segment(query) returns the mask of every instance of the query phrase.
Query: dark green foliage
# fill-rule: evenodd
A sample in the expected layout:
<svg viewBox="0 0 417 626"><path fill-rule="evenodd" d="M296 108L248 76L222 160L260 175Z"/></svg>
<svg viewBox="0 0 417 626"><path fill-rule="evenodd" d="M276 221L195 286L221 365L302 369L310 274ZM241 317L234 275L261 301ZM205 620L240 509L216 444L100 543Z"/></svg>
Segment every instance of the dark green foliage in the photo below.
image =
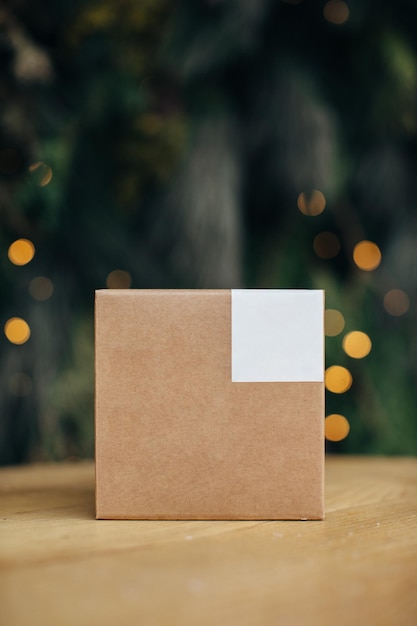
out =
<svg viewBox="0 0 417 626"><path fill-rule="evenodd" d="M93 346L92 313L94 289L105 287L108 274L116 268L130 273L133 287L307 287L327 289L327 307L341 310L347 323L342 334L326 339L327 365L340 364L351 370L354 384L344 395L328 393L327 413L343 413L349 420L352 432L342 443L328 445L331 451L410 454L417 453L417 338L416 334L417 252L416 185L417 135L417 4L410 2L348 1L349 17L343 24L331 23L322 13L327 2L264 0L84 0L79 2L11 0L0 13L0 246L0 305L2 326L12 316L24 317L31 327L31 338L23 345L10 345L3 333L0 342L0 462L11 463L36 458L58 458L93 455ZM354 246L364 238L376 242L382 251L382 265L371 273L358 269L351 258ZM373 351L363 360L350 359L342 349L343 334L358 329L372 337ZM8 245L22 236L34 242L37 254L27 266L14 266L7 258ZM301 214L296 205L299 193L319 189L327 199L326 210L315 217ZM336 257L323 261L313 250L313 240L321 231L335 232L342 245ZM383 307L384 294L394 288L407 292L411 309L401 317L390 316ZM32 279L41 274L53 282L54 294L45 301L36 301L28 291ZM23 374L33 382L30 390L9 383L14 374Z"/></svg>

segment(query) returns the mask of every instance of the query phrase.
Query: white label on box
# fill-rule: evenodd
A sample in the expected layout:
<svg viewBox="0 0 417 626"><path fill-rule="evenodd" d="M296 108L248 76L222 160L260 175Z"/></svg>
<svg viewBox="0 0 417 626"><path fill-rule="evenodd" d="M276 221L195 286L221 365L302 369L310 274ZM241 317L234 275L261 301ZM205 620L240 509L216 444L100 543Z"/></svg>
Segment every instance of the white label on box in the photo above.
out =
<svg viewBox="0 0 417 626"><path fill-rule="evenodd" d="M256 289L232 290L232 382L322 382L324 378L324 295L322 290L288 290Z"/></svg>

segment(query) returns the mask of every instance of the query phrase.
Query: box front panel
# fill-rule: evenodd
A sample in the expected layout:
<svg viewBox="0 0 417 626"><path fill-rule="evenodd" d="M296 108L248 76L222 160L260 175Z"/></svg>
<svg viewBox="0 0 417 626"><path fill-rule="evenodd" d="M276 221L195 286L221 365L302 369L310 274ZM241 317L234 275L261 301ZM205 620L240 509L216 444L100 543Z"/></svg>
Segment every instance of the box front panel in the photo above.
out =
<svg viewBox="0 0 417 626"><path fill-rule="evenodd" d="M324 391L322 382L232 382L232 341L231 291L197 291L106 291L97 292L96 307L96 428L97 518L176 519L282 519L319 518L323 517L323 457Z"/></svg>

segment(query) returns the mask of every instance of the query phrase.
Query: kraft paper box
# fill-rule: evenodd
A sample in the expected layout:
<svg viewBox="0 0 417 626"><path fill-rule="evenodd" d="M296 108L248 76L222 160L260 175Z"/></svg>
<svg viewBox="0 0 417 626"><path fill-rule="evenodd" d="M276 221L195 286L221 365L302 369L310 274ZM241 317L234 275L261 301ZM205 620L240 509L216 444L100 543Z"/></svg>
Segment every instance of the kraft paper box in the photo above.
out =
<svg viewBox="0 0 417 626"><path fill-rule="evenodd" d="M324 435L323 292L316 290L262 290L99 290L96 296L96 517L102 519L320 519L324 517Z"/></svg>

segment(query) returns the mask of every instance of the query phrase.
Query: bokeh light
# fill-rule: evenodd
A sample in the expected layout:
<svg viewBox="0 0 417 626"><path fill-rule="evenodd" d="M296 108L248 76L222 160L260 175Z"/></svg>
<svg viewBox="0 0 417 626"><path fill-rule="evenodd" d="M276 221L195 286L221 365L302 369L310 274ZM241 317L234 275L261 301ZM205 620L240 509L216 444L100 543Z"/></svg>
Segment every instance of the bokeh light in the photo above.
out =
<svg viewBox="0 0 417 626"><path fill-rule="evenodd" d="M334 233L325 231L318 234L315 238L313 242L313 248L315 252L320 258L325 259L330 259L335 257L339 253L341 246L339 239Z"/></svg>
<svg viewBox="0 0 417 626"><path fill-rule="evenodd" d="M344 24L348 20L349 16L349 10L348 6L345 1L339 0L329 0L324 7L323 14L325 19L332 24L339 25Z"/></svg>
<svg viewBox="0 0 417 626"><path fill-rule="evenodd" d="M325 309L325 336L336 336L342 332L345 326L345 320L341 312L335 309Z"/></svg>
<svg viewBox="0 0 417 626"><path fill-rule="evenodd" d="M52 180L53 174L51 167L41 161L37 161L29 166L28 171L36 175L36 182L38 186L43 187L49 184Z"/></svg>
<svg viewBox="0 0 417 626"><path fill-rule="evenodd" d="M392 289L385 294L384 299L384 307L387 312L388 313L393 316L401 316L408 312L410 305L410 300L408 294L404 291L400 289Z"/></svg>
<svg viewBox="0 0 417 626"><path fill-rule="evenodd" d="M375 243L365 240L358 243L355 247L353 253L353 259L356 265L361 269L365 271L371 271L375 269L380 265L382 257L379 247Z"/></svg>
<svg viewBox="0 0 417 626"><path fill-rule="evenodd" d="M8 253L8 257L11 262L16 265L21 266L25 265L30 262L33 258L35 254L35 248L32 242L27 239L22 238L15 241L9 246Z"/></svg>
<svg viewBox="0 0 417 626"><path fill-rule="evenodd" d="M141 116L138 124L139 130L145 134L150 136L155 135L161 130L162 124L162 119L159 115L152 113L148 113Z"/></svg>
<svg viewBox="0 0 417 626"><path fill-rule="evenodd" d="M316 216L320 214L324 211L326 205L326 201L324 196L322 192L316 189L314 189L308 192L303 192L299 194L297 201L297 205L299 209L304 215L309 216Z"/></svg>
<svg viewBox="0 0 417 626"><path fill-rule="evenodd" d="M326 369L325 374L325 385L327 390L336 393L340 394L345 392L349 390L352 384L352 378L351 374L348 369L342 366L337 365L333 365Z"/></svg>
<svg viewBox="0 0 417 626"><path fill-rule="evenodd" d="M32 392L33 384L31 379L28 375L18 372L11 375L9 379L8 387L11 394L17 397L23 397L27 396Z"/></svg>
<svg viewBox="0 0 417 626"><path fill-rule="evenodd" d="M4 329L5 334L7 338L11 343L19 345L24 344L29 338L31 333L30 328L27 322L21 318L13 317L8 320L5 324Z"/></svg>
<svg viewBox="0 0 417 626"><path fill-rule="evenodd" d="M52 296L53 292L53 285L52 281L48 278L43 276L37 276L31 280L29 286L29 290L30 294L35 300L42 301L46 301Z"/></svg>
<svg viewBox="0 0 417 626"><path fill-rule="evenodd" d="M366 357L370 352L372 348L372 343L368 335L361 331L352 331L345 335L343 339L342 345L344 350L348 356L358 359Z"/></svg>
<svg viewBox="0 0 417 626"><path fill-rule="evenodd" d="M129 289L132 283L132 278L129 272L122 270L112 270L107 277L106 282L107 288L112 289Z"/></svg>
<svg viewBox="0 0 417 626"><path fill-rule="evenodd" d="M343 415L337 414L332 414L327 416L325 420L325 435L326 439L333 442L337 442L342 440L346 438L350 430L350 426L348 420Z"/></svg>

